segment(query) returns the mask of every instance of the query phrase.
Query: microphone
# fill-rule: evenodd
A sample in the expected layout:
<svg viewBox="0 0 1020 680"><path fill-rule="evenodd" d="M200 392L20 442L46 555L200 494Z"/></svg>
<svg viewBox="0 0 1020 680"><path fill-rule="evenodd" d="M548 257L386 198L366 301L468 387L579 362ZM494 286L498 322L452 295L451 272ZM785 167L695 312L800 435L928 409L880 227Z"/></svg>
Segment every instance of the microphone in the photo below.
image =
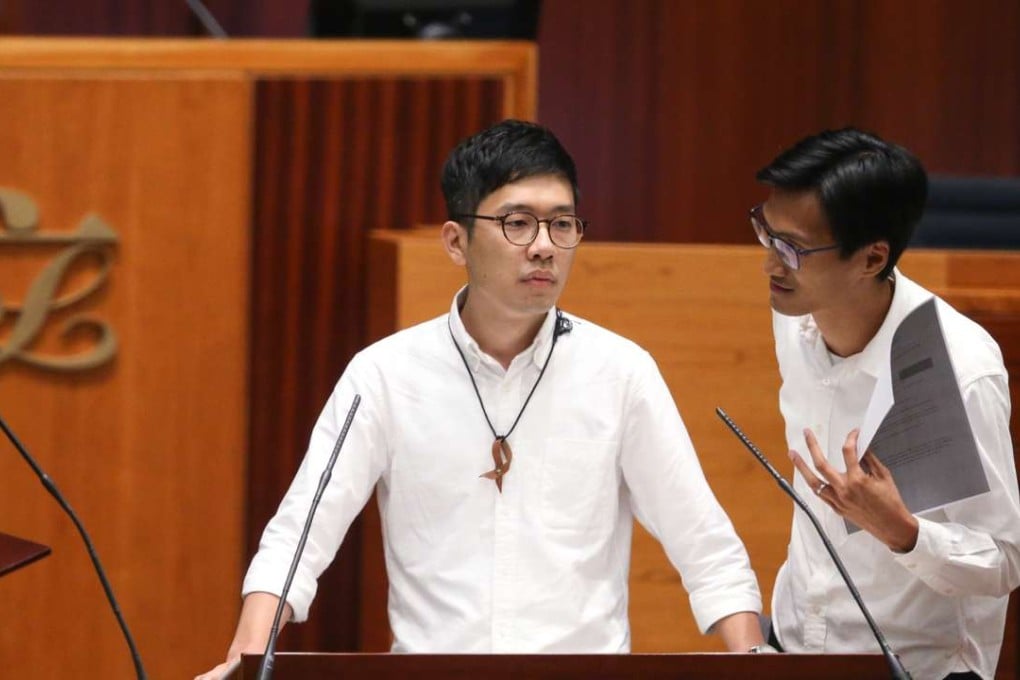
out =
<svg viewBox="0 0 1020 680"><path fill-rule="evenodd" d="M867 623L879 645L890 669L893 678L897 680L911 680L911 676L906 670L891 648L863 601L856 587L816 516L795 490L770 463L760 451L720 407L716 407L716 413L765 468L787 495L791 497L797 506L803 510L813 525L852 596L866 619Z"/></svg>
<svg viewBox="0 0 1020 680"><path fill-rule="evenodd" d="M360 395L355 395L353 402L331 455L320 478L319 484L313 499L287 576L283 587L264 654L256 678L260 680L269 680L272 676L276 645L287 596L291 587L318 505L329 481L334 467L361 399Z"/></svg>
<svg viewBox="0 0 1020 680"><path fill-rule="evenodd" d="M45 473L9 427L4 419L0 416L0 428L32 469L48 492L54 497L59 505L71 519L85 544L86 548L116 619L127 642L138 679L143 680L147 678L138 650L122 615L110 584L89 536L76 514L50 477Z"/></svg>
<svg viewBox="0 0 1020 680"><path fill-rule="evenodd" d="M556 318L554 330L554 338L570 333L573 328L573 324L571 320L565 316L558 308L556 311Z"/></svg>
<svg viewBox="0 0 1020 680"><path fill-rule="evenodd" d="M229 37L226 32L201 0L186 0L186 3L207 32L215 38L224 39Z"/></svg>

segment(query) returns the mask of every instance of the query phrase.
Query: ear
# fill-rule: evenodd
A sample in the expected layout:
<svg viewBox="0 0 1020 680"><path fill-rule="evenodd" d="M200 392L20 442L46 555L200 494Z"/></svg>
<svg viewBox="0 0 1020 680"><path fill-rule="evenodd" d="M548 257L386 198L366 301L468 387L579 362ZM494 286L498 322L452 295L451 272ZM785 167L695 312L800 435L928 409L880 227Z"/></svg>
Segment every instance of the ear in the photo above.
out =
<svg viewBox="0 0 1020 680"><path fill-rule="evenodd" d="M865 246L864 275L870 277L875 277L887 266L889 259L889 244L885 241L878 241Z"/></svg>
<svg viewBox="0 0 1020 680"><path fill-rule="evenodd" d="M453 221L447 221L442 225L441 232L441 238L445 249L452 261L458 266L462 266L466 265L466 253L468 242L468 234L466 229L458 223Z"/></svg>

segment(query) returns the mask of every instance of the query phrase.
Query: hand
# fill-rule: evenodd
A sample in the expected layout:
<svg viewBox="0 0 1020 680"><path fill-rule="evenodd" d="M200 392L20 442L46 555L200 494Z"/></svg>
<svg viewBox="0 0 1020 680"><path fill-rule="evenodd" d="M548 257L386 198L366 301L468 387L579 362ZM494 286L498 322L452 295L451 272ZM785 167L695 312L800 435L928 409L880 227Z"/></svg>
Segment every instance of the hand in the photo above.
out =
<svg viewBox="0 0 1020 680"><path fill-rule="evenodd" d="M217 666L211 670L196 677L195 680L220 680L236 669L240 663L240 653Z"/></svg>
<svg viewBox="0 0 1020 680"><path fill-rule="evenodd" d="M809 429L804 429L805 440L815 468L822 477L816 476L801 456L793 449L789 453L794 465L814 492L838 514L867 531L894 551L909 552L916 544L919 528L918 521L904 504L890 472L869 449L858 462L857 445L859 430L855 429L848 434L842 449L847 474L841 474L829 464L813 432Z"/></svg>

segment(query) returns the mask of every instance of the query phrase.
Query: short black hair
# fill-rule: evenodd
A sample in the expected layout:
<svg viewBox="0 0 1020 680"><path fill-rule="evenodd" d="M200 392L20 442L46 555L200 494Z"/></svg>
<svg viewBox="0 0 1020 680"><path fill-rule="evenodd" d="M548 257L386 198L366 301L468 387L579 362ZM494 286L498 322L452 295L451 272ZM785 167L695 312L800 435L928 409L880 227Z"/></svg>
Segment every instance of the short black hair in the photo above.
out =
<svg viewBox="0 0 1020 680"><path fill-rule="evenodd" d="M554 175L562 177L571 184L575 206L579 197L576 168L573 159L551 131L538 124L517 120L507 119L460 142L449 155L442 171L441 185L447 207L448 219L463 222L462 216L475 213L480 202L487 196L506 184L529 177L541 175ZM473 220L465 224L470 233Z"/></svg>
<svg viewBox="0 0 1020 680"><path fill-rule="evenodd" d="M801 140L783 152L755 175L759 182L785 190L817 192L825 216L844 257L871 243L885 240L889 245L889 262L877 277L884 280L891 274L922 215L927 195L927 175L919 160L905 148L882 140L875 135L853 128L828 130Z"/></svg>

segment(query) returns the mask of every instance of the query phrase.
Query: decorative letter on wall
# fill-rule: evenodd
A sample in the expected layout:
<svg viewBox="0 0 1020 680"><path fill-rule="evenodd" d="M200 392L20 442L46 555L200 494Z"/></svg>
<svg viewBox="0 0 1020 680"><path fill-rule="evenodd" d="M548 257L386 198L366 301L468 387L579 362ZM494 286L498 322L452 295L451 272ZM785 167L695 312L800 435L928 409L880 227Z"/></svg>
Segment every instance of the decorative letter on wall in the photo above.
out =
<svg viewBox="0 0 1020 680"><path fill-rule="evenodd" d="M108 323L90 316L78 315L66 320L59 331L64 338L86 329L93 329L97 338L94 345L82 352L65 355L45 354L32 350L32 345L45 325L51 312L69 307L90 296L103 286L112 266L112 251L117 241L117 235L99 216L88 214L73 232L38 232L39 212L33 199L25 193L8 188L0 188L0 247L4 250L19 246L56 246L62 249L31 281L23 301L16 303L5 300L0 290L0 325L12 314L16 315L11 332L5 341L0 341L0 364L18 361L43 370L66 372L89 370L109 362L115 355L117 347L116 335ZM61 283L76 260L86 255L98 258L99 268L89 282L70 292L61 293Z"/></svg>

